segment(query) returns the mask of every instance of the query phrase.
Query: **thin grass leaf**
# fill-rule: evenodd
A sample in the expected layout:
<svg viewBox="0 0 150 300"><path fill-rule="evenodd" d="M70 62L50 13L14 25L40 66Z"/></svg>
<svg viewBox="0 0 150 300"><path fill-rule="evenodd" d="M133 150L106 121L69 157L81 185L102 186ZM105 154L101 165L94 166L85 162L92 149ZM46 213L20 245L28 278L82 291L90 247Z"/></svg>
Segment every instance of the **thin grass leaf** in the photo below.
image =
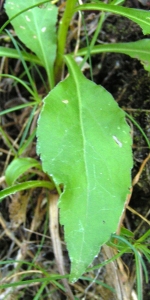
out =
<svg viewBox="0 0 150 300"><path fill-rule="evenodd" d="M141 264L139 258L139 254L138 256L135 252L135 258L136 274L137 290L138 300L143 300L143 296L141 295L143 295L142 291L143 285L143 280L142 271Z"/></svg>
<svg viewBox="0 0 150 300"><path fill-rule="evenodd" d="M146 231L146 233L141 236L137 241L137 244L139 242L140 243L144 242L148 237L150 240L150 229Z"/></svg>
<svg viewBox="0 0 150 300"><path fill-rule="evenodd" d="M13 75L7 74L0 74L1 77L10 78L11 78L15 81L16 81L25 87L25 88L32 96L37 102L37 103L41 101L41 98L39 97L35 99L35 94L33 90L27 85L29 84L25 82L19 78Z"/></svg>
<svg viewBox="0 0 150 300"><path fill-rule="evenodd" d="M43 283L39 289L38 290L35 297L32 299L35 300L41 299L42 295L42 293L48 283L47 282L46 280L44 283L43 281Z"/></svg>
<svg viewBox="0 0 150 300"><path fill-rule="evenodd" d="M0 127L0 132L4 140L6 145L7 145L8 149L12 151L10 152L12 152L14 156L18 153L17 152L13 146L9 139L9 137L6 132L5 132L1 126Z"/></svg>
<svg viewBox="0 0 150 300"><path fill-rule="evenodd" d="M18 263L18 265L25 265L27 269L29 266L30 268L31 270L31 268L40 270L42 274L43 273L46 276L44 277L49 277L49 273L45 270L46 269L39 266L41 265L36 264L34 261L30 262L26 260L22 260L10 259L11 260L0 261L0 266L6 265L10 265L12 266L16 263ZM57 274L52 274L55 275Z"/></svg>
<svg viewBox="0 0 150 300"><path fill-rule="evenodd" d="M0 112L0 116L10 113L14 111L20 110L21 109L32 106L37 105L37 102L30 102L23 104L7 109Z"/></svg>
<svg viewBox="0 0 150 300"><path fill-rule="evenodd" d="M21 285L22 287L22 285L29 286L31 284L36 282L43 283L47 282L48 285L51 281L52 282L56 285L58 285L58 282L55 280L61 280L59 279L67 278L67 275L62 276L57 274L58 275L52 275L48 277L44 278L35 278L30 280L20 281L10 283L6 284L2 284L0 285L0 289L5 289L11 287L17 287ZM62 285L62 289L64 292L64 289Z"/></svg>
<svg viewBox="0 0 150 300"><path fill-rule="evenodd" d="M138 250L138 247L137 249L136 244L134 245L132 245L129 241L122 237L118 236L114 234L112 236L117 239L120 240L129 246L132 250L135 256L136 266L137 282L137 289L138 297L139 297L138 299L142 300L141 295L141 288L142 290L141 283L142 283L141 279L142 277L141 273L142 269L141 271L141 265L143 269L143 272L144 270L146 281L148 277L148 274L146 266L142 257Z"/></svg>
<svg viewBox="0 0 150 300"><path fill-rule="evenodd" d="M0 192L0 200L1 200L10 195L20 191L33 188L42 187L48 188L49 190L53 190L55 188L54 184L48 181L44 181L36 180L34 181L29 181L22 183L17 184L11 187L5 189L1 191Z"/></svg>
<svg viewBox="0 0 150 300"><path fill-rule="evenodd" d="M29 81L31 87L33 91L35 96L34 95L35 100L37 98L38 100L39 96L38 98L38 92L35 85L34 81L29 71L29 69L26 63L26 62L22 56L22 53L19 47L19 43L15 40L12 34L7 30L6 31L11 40L14 45L14 46L18 53L19 57L19 58L21 61L25 71L25 73Z"/></svg>
<svg viewBox="0 0 150 300"><path fill-rule="evenodd" d="M26 141L24 141L23 145L20 147L19 147L17 155L18 157L22 155L23 153L27 148L33 141L36 135L36 129L34 129L32 133L30 135Z"/></svg>
<svg viewBox="0 0 150 300"><path fill-rule="evenodd" d="M16 49L3 47L0 47L0 57L7 57L9 58L20 59L19 55ZM30 62L35 63L35 64L43 66L43 64L41 60L36 56L27 52L21 51L21 54L24 60Z"/></svg>
<svg viewBox="0 0 150 300"><path fill-rule="evenodd" d="M109 285L104 283L104 282L97 280L92 280L94 279L89 277L83 276L82 275L80 279L83 280L91 282L95 282L94 283L102 286L106 288L112 292L115 293L115 289L110 286Z"/></svg>
<svg viewBox="0 0 150 300"><path fill-rule="evenodd" d="M135 58L141 61L141 62L144 66L145 70L150 71L150 39L144 39L135 42L123 43L114 43L101 45L97 45L91 48L90 54L93 55L106 52L120 53L128 55L133 58ZM87 53L87 48L83 48L78 51L77 55L86 55Z"/></svg>
<svg viewBox="0 0 150 300"><path fill-rule="evenodd" d="M36 110L37 106L34 106L34 107L31 112L29 117L28 120L27 124L21 138L20 144L20 148L22 146L27 136L32 122L34 115L34 114Z"/></svg>
<svg viewBox="0 0 150 300"><path fill-rule="evenodd" d="M10 186L13 185L16 180L23 174L28 170L34 167L40 169L41 171L41 166L39 162L36 160L32 158L27 157L25 158L17 158L12 161L8 166L5 172L6 183Z"/></svg>
<svg viewBox="0 0 150 300"><path fill-rule="evenodd" d="M126 114L127 118L132 121L134 125L138 128L145 140L149 148L150 148L150 140L149 139L142 128L132 116L127 113Z"/></svg>

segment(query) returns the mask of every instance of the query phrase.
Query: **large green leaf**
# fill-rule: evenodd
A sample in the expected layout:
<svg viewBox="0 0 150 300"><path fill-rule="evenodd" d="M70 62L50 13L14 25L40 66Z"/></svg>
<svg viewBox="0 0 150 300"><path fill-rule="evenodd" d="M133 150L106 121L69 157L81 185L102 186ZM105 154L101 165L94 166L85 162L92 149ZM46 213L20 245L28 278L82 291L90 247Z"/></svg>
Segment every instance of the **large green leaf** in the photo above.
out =
<svg viewBox="0 0 150 300"><path fill-rule="evenodd" d="M57 85L44 100L44 106L38 121L37 135L38 139L37 148L38 154L40 154L45 172L52 176L57 185L63 183L64 189L59 202L61 224L65 226L65 237L72 265L70 279L74 281L84 272L86 268L92 261L94 257L99 251L101 245L105 243L109 238L111 233L115 232L124 207L124 203L130 187L130 173L132 165L131 142L130 130L125 120L125 114L118 106L111 95L102 87L86 79L76 64L71 57L67 56L66 58L70 73L69 77Z"/></svg>
<svg viewBox="0 0 150 300"><path fill-rule="evenodd" d="M53 67L56 54L56 35L55 30L56 32L57 11L57 7L49 3L42 7L35 7L30 9L30 6L34 5L39 3L39 0L28 0L24 1L20 0L15 1L13 0L11 2L7 0L5 6L6 11L10 19L11 18L20 12L18 16L11 21L12 25L13 25L16 32L22 42L35 53L39 57L46 69L49 80L52 87L54 86L54 82ZM28 10L22 13L21 11L27 8L29 8Z"/></svg>
<svg viewBox="0 0 150 300"><path fill-rule="evenodd" d="M150 34L150 12L145 10L139 9L128 8L120 6L107 4L101 2L101 1L98 3L94 3L79 5L81 6L76 7L75 11L81 10L85 11L86 10L92 11L90 10L106 11L126 17L131 20L138 24L142 29L144 34Z"/></svg>
<svg viewBox="0 0 150 300"><path fill-rule="evenodd" d="M90 52L90 54L96 54L105 52L109 52L122 53L128 55L133 58L139 59L144 66L145 70L150 71L150 39L144 39L135 42L123 43L113 43L109 44L97 45L92 48ZM82 48L84 49L80 49L77 54L80 55L85 55L87 52L87 48Z"/></svg>

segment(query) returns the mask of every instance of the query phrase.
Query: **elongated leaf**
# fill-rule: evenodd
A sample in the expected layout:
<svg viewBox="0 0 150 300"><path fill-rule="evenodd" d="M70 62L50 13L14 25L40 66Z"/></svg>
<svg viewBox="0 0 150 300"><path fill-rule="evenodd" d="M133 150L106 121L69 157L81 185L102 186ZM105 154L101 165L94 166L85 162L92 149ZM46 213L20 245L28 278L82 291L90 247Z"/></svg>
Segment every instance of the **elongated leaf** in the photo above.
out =
<svg viewBox="0 0 150 300"><path fill-rule="evenodd" d="M38 161L32 158L19 158L15 159L11 162L6 170L5 175L6 181L8 185L13 185L16 180L20 176L24 173L31 168L35 167L39 169L41 169L41 166Z"/></svg>
<svg viewBox="0 0 150 300"><path fill-rule="evenodd" d="M16 49L3 47L0 47L0 57L4 57L3 56L11 58L17 59L21 58L19 56L19 54ZM32 54L22 51L21 50L21 54L24 60L40 65L43 65L42 61L36 56Z"/></svg>
<svg viewBox="0 0 150 300"><path fill-rule="evenodd" d="M126 17L131 20L138 24L142 29L144 34L150 34L150 12L148 11L143 10L139 9L128 8L120 6L106 4L101 2L99 3L84 4L77 7L75 11L82 10L87 10L92 11L90 10L106 11L114 13L114 14L118 14L122 16Z"/></svg>
<svg viewBox="0 0 150 300"><path fill-rule="evenodd" d="M34 105L33 106L37 104L37 102L30 102L20 105L7 109L0 112L0 116L5 115L3 114L8 114L8 113L19 110L26 107L30 106Z"/></svg>
<svg viewBox="0 0 150 300"><path fill-rule="evenodd" d="M91 49L90 53L92 54L96 54L105 52L109 52L122 53L128 55L133 58L139 59L144 66L145 70L150 71L150 39L145 39L134 42L124 43L119 43L99 45L94 46L93 49ZM87 52L87 48L83 48L78 51L78 55L85 55Z"/></svg>
<svg viewBox="0 0 150 300"><path fill-rule="evenodd" d="M28 181L23 183L19 183L13 186L7 188L1 191L0 192L0 200L1 200L10 195L20 191L32 188L43 187L47 188L51 190L55 189L54 188L54 186L51 182L47 181L34 180L32 181Z"/></svg>
<svg viewBox="0 0 150 300"><path fill-rule="evenodd" d="M124 113L118 106L111 95L102 87L95 84L85 78L71 57L66 56L66 58L70 73L69 77L57 85L44 100L44 106L39 119L38 124L37 135L38 139L37 150L41 157L44 170L53 177L56 184L64 183L64 191L61 196L59 203L61 224L65 226L65 238L69 252L72 265L70 280L75 281L84 272L86 268L92 261L94 257L100 250L100 246L106 242L109 238L111 233L115 232L124 207L124 203L130 187L130 173L132 165L131 150L131 138L129 132L129 127L126 123Z"/></svg>
<svg viewBox="0 0 150 300"><path fill-rule="evenodd" d="M11 2L7 0L5 6L6 11L10 19L11 18L18 13L25 9L29 7L27 11L22 13L15 18L11 22L17 34L22 42L35 53L39 57L46 69L51 86L53 87L54 85L53 67L56 54L56 38L55 29L57 18L57 7L49 3L42 7L41 8L37 7L30 9L30 5L31 6L37 3L38 5L39 0L28 0L24 1L20 0L15 1L13 0Z"/></svg>

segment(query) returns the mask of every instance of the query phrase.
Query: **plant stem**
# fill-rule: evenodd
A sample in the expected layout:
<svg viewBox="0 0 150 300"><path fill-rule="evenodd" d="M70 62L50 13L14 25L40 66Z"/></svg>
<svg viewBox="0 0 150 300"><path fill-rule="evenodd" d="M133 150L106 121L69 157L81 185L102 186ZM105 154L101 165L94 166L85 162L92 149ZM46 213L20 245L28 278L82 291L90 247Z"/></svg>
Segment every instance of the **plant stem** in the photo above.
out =
<svg viewBox="0 0 150 300"><path fill-rule="evenodd" d="M63 64L63 56L65 51L66 41L67 34L69 25L74 12L74 8L77 1L78 0L67 0L66 5L66 7L62 18L59 23L58 33L57 50L57 54L55 66L55 75L56 83L60 81L62 72Z"/></svg>
<svg viewBox="0 0 150 300"><path fill-rule="evenodd" d="M59 272L61 275L65 275L66 271L65 271L63 254L61 242L59 234L59 229L58 210L58 200L59 196L55 194L50 194L49 201L49 221L50 219L49 228L50 230L53 247L55 257L57 265ZM62 281L66 289L66 293L68 297L68 299L73 300L74 300L74 296L73 295L70 287L66 278L63 278Z"/></svg>

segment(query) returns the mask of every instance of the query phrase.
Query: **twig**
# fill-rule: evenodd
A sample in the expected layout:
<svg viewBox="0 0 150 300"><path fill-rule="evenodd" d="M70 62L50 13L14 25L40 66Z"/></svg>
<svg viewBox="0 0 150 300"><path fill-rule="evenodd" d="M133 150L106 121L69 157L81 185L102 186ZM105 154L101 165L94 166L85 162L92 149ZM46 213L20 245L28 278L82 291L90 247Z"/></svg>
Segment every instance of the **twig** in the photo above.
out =
<svg viewBox="0 0 150 300"><path fill-rule="evenodd" d="M52 241L54 253L57 265L59 272L61 275L65 275L65 270L63 256L61 242L59 234L59 230L58 211L58 207L57 205L59 196L55 194L51 194L50 196L49 207L49 217L50 221L49 225ZM74 300L74 297L70 288L68 282L66 278L65 278L63 279L62 279L64 286L65 286L67 295L70 300Z"/></svg>
<svg viewBox="0 0 150 300"><path fill-rule="evenodd" d="M13 241L14 241L17 246L18 244L18 246L23 254L24 250L24 249L26 245L26 244L25 240L24 242L20 242L14 235L7 227L6 223L3 217L2 216L1 212L0 215L0 223L2 226L4 230L6 235ZM24 251L30 256L28 257L34 258L34 257L33 253L29 250Z"/></svg>
<svg viewBox="0 0 150 300"><path fill-rule="evenodd" d="M132 194L134 185L139 181L141 174L146 164L150 158L150 154L148 154L148 155L142 163L138 172L134 178L132 182L132 186L130 190L130 194L127 197L125 204L123 213L120 219L117 231L117 234L119 234L122 222L123 222L125 215L125 210L127 209L133 212L132 208L129 208L131 207L127 205L129 204ZM139 216L144 220L147 222L148 222L144 217L137 213L135 213Z"/></svg>
<svg viewBox="0 0 150 300"><path fill-rule="evenodd" d="M149 154L142 163L138 172L134 178L132 184L133 187L136 183L137 185L137 183L139 180L142 172L146 164L150 158L150 154Z"/></svg>

